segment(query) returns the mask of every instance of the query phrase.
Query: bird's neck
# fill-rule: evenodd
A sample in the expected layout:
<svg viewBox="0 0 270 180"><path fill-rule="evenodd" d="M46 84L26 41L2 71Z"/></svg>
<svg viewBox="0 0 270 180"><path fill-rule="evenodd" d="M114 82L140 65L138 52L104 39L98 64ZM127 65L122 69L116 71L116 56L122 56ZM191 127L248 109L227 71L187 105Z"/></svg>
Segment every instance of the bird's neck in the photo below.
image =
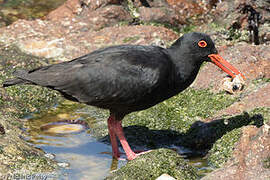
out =
<svg viewBox="0 0 270 180"><path fill-rule="evenodd" d="M196 57L192 56L192 53L183 51L179 48L174 50L172 46L171 48L167 49L170 56L175 65L176 70L175 71L175 80L176 86L180 86L178 87L182 90L189 86L195 79L199 71L200 67L202 63L198 63L199 61L194 58Z"/></svg>

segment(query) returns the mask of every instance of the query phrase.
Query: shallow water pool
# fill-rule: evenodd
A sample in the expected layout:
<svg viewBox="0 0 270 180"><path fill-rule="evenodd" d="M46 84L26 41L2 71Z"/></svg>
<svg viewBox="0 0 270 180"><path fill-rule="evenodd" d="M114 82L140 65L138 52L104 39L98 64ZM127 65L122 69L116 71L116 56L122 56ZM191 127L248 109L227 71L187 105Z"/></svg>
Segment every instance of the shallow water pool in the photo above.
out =
<svg viewBox="0 0 270 180"><path fill-rule="evenodd" d="M26 131L27 136L25 138L28 142L48 153L54 155L56 160L66 167L61 167L60 176L64 179L77 179L100 180L109 175L110 171L115 170L127 163L126 159L118 161L112 158L112 152L110 144L104 141L99 141L97 137L101 134L107 134L107 128L106 120L109 112L92 107L91 107L66 101L65 103L56 106L49 110L48 112L39 114L35 113L29 115L25 117L25 122L24 126ZM203 175L211 170L206 161L201 158L186 159L191 164L198 169L200 174ZM177 152L185 154L186 150L177 147ZM95 129L101 129L97 134ZM65 125L69 125L66 128ZM170 147L174 149L175 147Z"/></svg>
<svg viewBox="0 0 270 180"><path fill-rule="evenodd" d="M27 135L25 139L36 147L40 148L47 153L55 155L55 159L59 162L62 162L69 167L63 167L61 171L62 176L68 179L102 179L108 175L110 171L117 168L117 166L125 163L125 161L119 163L112 159L111 152L111 146L108 144L100 142L91 134L91 124L100 119L93 113L91 118L91 112L86 113L84 109L83 111L84 106L76 104L68 104L70 103L54 107L49 112L40 114L32 114L25 117L26 121L24 125L26 129ZM53 129L56 125L69 124L79 124L85 122L81 125L85 128L79 128L71 126L68 130L72 129L72 132L66 132L67 128L57 128ZM44 130L45 125L48 127ZM47 131L49 127L51 130ZM95 112L94 108L92 112Z"/></svg>

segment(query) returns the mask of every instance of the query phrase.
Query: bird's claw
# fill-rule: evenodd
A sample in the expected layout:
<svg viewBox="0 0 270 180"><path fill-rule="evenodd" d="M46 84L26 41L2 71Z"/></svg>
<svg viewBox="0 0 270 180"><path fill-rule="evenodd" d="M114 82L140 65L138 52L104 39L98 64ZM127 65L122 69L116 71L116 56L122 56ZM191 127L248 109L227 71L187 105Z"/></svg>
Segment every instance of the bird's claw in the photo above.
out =
<svg viewBox="0 0 270 180"><path fill-rule="evenodd" d="M152 151L153 150L149 150L147 151L143 151L139 153L134 153L130 154L127 156L127 160L132 160L136 158L141 155L145 154Z"/></svg>

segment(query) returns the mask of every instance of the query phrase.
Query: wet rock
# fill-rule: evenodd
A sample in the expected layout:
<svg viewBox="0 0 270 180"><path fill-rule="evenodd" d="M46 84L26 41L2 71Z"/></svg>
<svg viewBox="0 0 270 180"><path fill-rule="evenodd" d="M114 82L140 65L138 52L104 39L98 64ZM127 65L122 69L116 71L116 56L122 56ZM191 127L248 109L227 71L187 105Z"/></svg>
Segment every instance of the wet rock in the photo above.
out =
<svg viewBox="0 0 270 180"><path fill-rule="evenodd" d="M47 158L51 159L55 159L55 155L50 153L46 153L44 156Z"/></svg>
<svg viewBox="0 0 270 180"><path fill-rule="evenodd" d="M134 160L130 161L124 166L117 170L111 173L111 175L106 178L107 180L112 179L116 180L119 179L139 179L137 180L144 179L154 179L165 173L177 179L197 179L198 176L194 168L187 164L184 159L175 152L171 150L165 149L157 149L159 150L154 150L138 157Z"/></svg>
<svg viewBox="0 0 270 180"><path fill-rule="evenodd" d="M62 168L66 168L70 166L70 164L65 162L61 162L57 163L58 166Z"/></svg>
<svg viewBox="0 0 270 180"><path fill-rule="evenodd" d="M259 129L253 126L248 126L242 129L242 135L239 142L235 148L233 155L226 164L222 168L215 171L207 175L206 177L202 178L203 180L212 179L220 179L224 180L235 179L245 179L249 180L254 179L259 180L270 179L270 169L264 166L263 163L264 161L265 163L270 156L270 134L269 121L268 123L259 128Z"/></svg>
<svg viewBox="0 0 270 180"><path fill-rule="evenodd" d="M215 11L212 11L214 16L215 16L216 21L223 25L224 26L229 30L231 31L231 37L229 38L235 38L235 34L236 36L239 29L240 31L245 29L247 31L255 24L257 20L255 19L258 17L250 12L243 10L247 7L250 7L260 14L261 18L259 17L258 16L259 24L258 28L259 32L259 43L263 43L267 41L269 36L270 28L269 21L270 23L270 14L269 9L270 3L269 1L261 0L254 1L250 0L239 0L235 1L221 1L217 5ZM252 21L250 25L249 20L249 18L254 18L252 17L256 18ZM251 41L253 39L247 39L247 41Z"/></svg>

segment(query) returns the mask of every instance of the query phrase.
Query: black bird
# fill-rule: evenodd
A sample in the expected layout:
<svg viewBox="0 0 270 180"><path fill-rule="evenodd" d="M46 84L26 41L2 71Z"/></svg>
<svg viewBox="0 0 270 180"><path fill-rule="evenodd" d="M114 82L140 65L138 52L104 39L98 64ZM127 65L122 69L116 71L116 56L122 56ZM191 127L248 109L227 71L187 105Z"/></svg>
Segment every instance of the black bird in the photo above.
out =
<svg viewBox="0 0 270 180"><path fill-rule="evenodd" d="M202 63L205 61L213 62L232 77L240 74L244 78L242 74L219 55L212 40L208 35L201 33L193 32L182 36L172 44L172 46L166 49L161 47L155 46L125 45L113 46L97 50L91 53L70 61L38 68L28 71L22 70L18 70L13 73L16 78L5 81L3 86L6 87L18 84L26 84L43 86L58 91L67 99L110 110L110 115L108 119L108 127L113 153L113 157L118 158L119 154L118 146L116 138L118 137L129 161L135 158L139 155L132 151L124 136L121 122L125 115L135 111L146 109L159 103L177 94L185 89L194 81Z"/></svg>

